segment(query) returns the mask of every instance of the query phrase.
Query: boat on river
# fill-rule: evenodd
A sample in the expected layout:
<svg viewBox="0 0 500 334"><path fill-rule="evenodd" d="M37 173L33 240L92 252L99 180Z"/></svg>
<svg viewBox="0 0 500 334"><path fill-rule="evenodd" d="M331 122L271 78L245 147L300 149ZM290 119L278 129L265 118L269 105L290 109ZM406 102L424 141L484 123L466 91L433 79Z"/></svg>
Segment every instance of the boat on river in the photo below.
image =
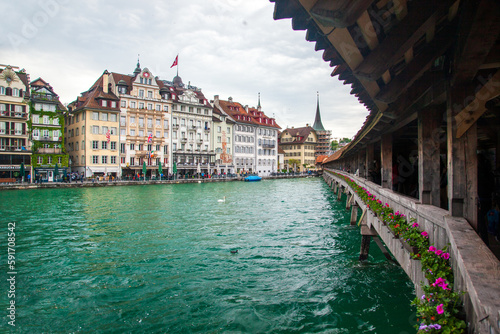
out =
<svg viewBox="0 0 500 334"><path fill-rule="evenodd" d="M261 181L263 179L260 176L256 175L251 175L247 177L244 180L244 181L251 182Z"/></svg>

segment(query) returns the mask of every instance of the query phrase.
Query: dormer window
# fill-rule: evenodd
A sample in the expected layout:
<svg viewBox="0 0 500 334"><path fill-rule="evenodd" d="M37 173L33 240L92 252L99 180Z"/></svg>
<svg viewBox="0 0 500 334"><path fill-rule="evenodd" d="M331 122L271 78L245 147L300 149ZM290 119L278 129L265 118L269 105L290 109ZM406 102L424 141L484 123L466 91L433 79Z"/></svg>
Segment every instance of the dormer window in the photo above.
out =
<svg viewBox="0 0 500 334"><path fill-rule="evenodd" d="M103 107L107 107L107 101L106 100L102 100L101 104Z"/></svg>

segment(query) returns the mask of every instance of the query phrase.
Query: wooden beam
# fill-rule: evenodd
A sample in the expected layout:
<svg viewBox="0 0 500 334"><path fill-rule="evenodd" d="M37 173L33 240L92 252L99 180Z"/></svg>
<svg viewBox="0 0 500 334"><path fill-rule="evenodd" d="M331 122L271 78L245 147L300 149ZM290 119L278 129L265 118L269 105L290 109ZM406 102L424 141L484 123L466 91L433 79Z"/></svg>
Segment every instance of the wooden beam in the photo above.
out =
<svg viewBox="0 0 500 334"><path fill-rule="evenodd" d="M474 99L467 105L454 117L457 124L457 130L456 137L459 138L482 116L487 109L486 104L488 101L500 95L500 71L497 71L484 85L475 95ZM469 96L464 99L462 103L470 100Z"/></svg>
<svg viewBox="0 0 500 334"><path fill-rule="evenodd" d="M371 52L355 70L354 72L357 77L362 77L369 80L376 80L402 57L424 34L427 30L435 24L435 20L438 10L452 1L446 0L438 2L431 0L424 0L419 6L418 10L413 10L396 26L390 31L388 35L373 52Z"/></svg>
<svg viewBox="0 0 500 334"><path fill-rule="evenodd" d="M459 38L460 54L456 59L456 65L454 72L453 85L471 81L476 75L480 67L484 62L491 49L495 44L500 33L500 22L499 18L500 8L498 1L492 0L483 0L479 1L466 1L462 10L462 15L464 23L460 25Z"/></svg>
<svg viewBox="0 0 500 334"><path fill-rule="evenodd" d="M368 11L366 11L357 19L357 24L361 31L362 35L368 46L370 50L371 50L375 49L378 45L379 43L375 29L368 13Z"/></svg>
<svg viewBox="0 0 500 334"><path fill-rule="evenodd" d="M393 161L392 157L393 153L392 140L392 133L382 135L381 141L381 156L382 180L382 184L381 184L383 188L392 189L393 180L392 179L392 169Z"/></svg>
<svg viewBox="0 0 500 334"><path fill-rule="evenodd" d="M450 46L453 40L453 28L450 26L441 31L432 42L427 44L425 47L404 70L379 92L375 99L386 103L392 103L412 85L426 71L431 67L436 58L442 55Z"/></svg>
<svg viewBox="0 0 500 334"><path fill-rule="evenodd" d="M346 28L354 24L359 17L367 10L373 1L374 0L338 0L334 1L328 0L318 0L310 11L312 17L313 17L324 26L327 27Z"/></svg>
<svg viewBox="0 0 500 334"><path fill-rule="evenodd" d="M299 30L306 30L309 25L311 21L310 15L305 11L298 11L292 19L292 29L296 31Z"/></svg>
<svg viewBox="0 0 500 334"><path fill-rule="evenodd" d="M298 1L292 0L276 0L275 3L273 16L274 20L276 20L288 18L293 18L296 12L297 12L304 9L302 7Z"/></svg>

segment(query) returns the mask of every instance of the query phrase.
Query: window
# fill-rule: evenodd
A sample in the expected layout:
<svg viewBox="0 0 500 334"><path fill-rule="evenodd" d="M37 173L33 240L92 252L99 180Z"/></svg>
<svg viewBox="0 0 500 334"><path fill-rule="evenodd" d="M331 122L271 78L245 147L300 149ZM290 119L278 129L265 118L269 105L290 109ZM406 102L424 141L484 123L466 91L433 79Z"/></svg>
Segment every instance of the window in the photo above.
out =
<svg viewBox="0 0 500 334"><path fill-rule="evenodd" d="M122 126L126 126L126 116L120 116L120 125Z"/></svg>
<svg viewBox="0 0 500 334"><path fill-rule="evenodd" d="M108 121L108 113L101 113L101 121Z"/></svg>
<svg viewBox="0 0 500 334"><path fill-rule="evenodd" d="M120 153L125 153L125 143L120 143Z"/></svg>
<svg viewBox="0 0 500 334"><path fill-rule="evenodd" d="M150 151L152 150L152 145L150 144L147 145L147 150Z"/></svg>
<svg viewBox="0 0 500 334"><path fill-rule="evenodd" d="M111 101L111 106L112 108L116 108L116 101Z"/></svg>
<svg viewBox="0 0 500 334"><path fill-rule="evenodd" d="M116 150L117 143L113 141L114 142L110 142L110 149L112 150Z"/></svg>
<svg viewBox="0 0 500 334"><path fill-rule="evenodd" d="M101 158L102 164L107 164L108 158L107 156L102 156Z"/></svg>
<svg viewBox="0 0 500 334"><path fill-rule="evenodd" d="M42 164L43 162L43 157L42 156L38 156L37 158L37 162L38 164Z"/></svg>
<svg viewBox="0 0 500 334"><path fill-rule="evenodd" d="M130 159L130 165L134 165L135 163L135 159L136 158L132 157Z"/></svg>
<svg viewBox="0 0 500 334"><path fill-rule="evenodd" d="M173 131L172 135L172 139L177 139L177 131Z"/></svg>
<svg viewBox="0 0 500 334"><path fill-rule="evenodd" d="M174 152L175 151L177 150L177 143L173 143L172 146L173 144L172 148Z"/></svg>
<svg viewBox="0 0 500 334"><path fill-rule="evenodd" d="M7 123L3 122L1 123L0 124L0 133L5 134L6 132L6 124ZM33 135L34 137L38 137L39 135L39 129L34 129L33 131Z"/></svg>
<svg viewBox="0 0 500 334"><path fill-rule="evenodd" d="M53 119L53 125L59 125L59 117L58 119L57 117Z"/></svg>
<svg viewBox="0 0 500 334"><path fill-rule="evenodd" d="M145 90L141 89L139 91L139 97L144 97L144 91Z"/></svg>
<svg viewBox="0 0 500 334"><path fill-rule="evenodd" d="M151 91L147 91L147 96L148 98L152 98L153 96L153 92Z"/></svg>
<svg viewBox="0 0 500 334"><path fill-rule="evenodd" d="M85 134L85 126L82 126L81 133L82 135Z"/></svg>
<svg viewBox="0 0 500 334"><path fill-rule="evenodd" d="M136 136L136 132L135 129L130 129L130 136Z"/></svg>
<svg viewBox="0 0 500 334"><path fill-rule="evenodd" d="M100 134L107 134L108 130L108 127L106 126L102 126L102 133Z"/></svg>
<svg viewBox="0 0 500 334"><path fill-rule="evenodd" d="M106 149L108 148L107 141L102 141L101 144L101 149Z"/></svg>
<svg viewBox="0 0 500 334"><path fill-rule="evenodd" d="M181 126L185 126L186 125L186 121L183 117L181 120Z"/></svg>
<svg viewBox="0 0 500 334"><path fill-rule="evenodd" d="M164 120L163 125L164 123L164 129L168 129L168 120Z"/></svg>
<svg viewBox="0 0 500 334"><path fill-rule="evenodd" d="M113 122L117 122L117 114L110 114L109 117L109 121Z"/></svg>
<svg viewBox="0 0 500 334"><path fill-rule="evenodd" d="M165 155L168 154L168 147L166 144L163 149L163 152Z"/></svg>
<svg viewBox="0 0 500 334"><path fill-rule="evenodd" d="M147 105L147 109L149 110L153 110L153 104L149 103Z"/></svg>
<svg viewBox="0 0 500 334"><path fill-rule="evenodd" d="M39 115L33 115L32 117L32 121L33 123L38 124L39 122ZM0 106L2 106L1 104ZM4 104L3 106L5 106ZM2 111L4 111L3 109Z"/></svg>
<svg viewBox="0 0 500 334"><path fill-rule="evenodd" d="M144 127L144 118L139 118L139 127Z"/></svg>
<svg viewBox="0 0 500 334"><path fill-rule="evenodd" d="M145 106L143 102L140 102L139 105L139 109L144 109L144 105Z"/></svg>
<svg viewBox="0 0 500 334"><path fill-rule="evenodd" d="M101 103L101 104L103 107L107 107L107 101L106 100L102 100Z"/></svg>
<svg viewBox="0 0 500 334"><path fill-rule="evenodd" d="M99 134L99 126L92 126L92 134Z"/></svg>
<svg viewBox="0 0 500 334"><path fill-rule="evenodd" d="M117 128L115 127L111 127L110 130L110 134L112 135L116 135L117 133Z"/></svg>
<svg viewBox="0 0 500 334"><path fill-rule="evenodd" d="M81 164L84 164L85 162L85 157L83 154L81 157Z"/></svg>
<svg viewBox="0 0 500 334"><path fill-rule="evenodd" d="M131 143L130 146L130 150L135 150L135 144Z"/></svg>
<svg viewBox="0 0 500 334"><path fill-rule="evenodd" d="M153 122L152 118L148 118L147 121L147 127L149 128L153 127Z"/></svg>
<svg viewBox="0 0 500 334"><path fill-rule="evenodd" d="M81 149L84 150L85 150L85 142L86 141L82 140L81 145Z"/></svg>
<svg viewBox="0 0 500 334"><path fill-rule="evenodd" d="M110 157L111 163L112 164L116 164L116 156L112 156Z"/></svg>
<svg viewBox="0 0 500 334"><path fill-rule="evenodd" d="M75 145L75 150L78 151L79 149L79 142L76 142Z"/></svg>
<svg viewBox="0 0 500 334"><path fill-rule="evenodd" d="M136 119L135 116L130 116L130 123L131 125L136 123Z"/></svg>
<svg viewBox="0 0 500 334"><path fill-rule="evenodd" d="M76 122L79 122L79 114L77 114L76 117Z"/></svg>
<svg viewBox="0 0 500 334"><path fill-rule="evenodd" d="M139 130L139 135L140 137L144 137L144 130Z"/></svg>
<svg viewBox="0 0 500 334"><path fill-rule="evenodd" d="M76 136L79 136L79 128L76 128ZM55 138L55 133L54 136Z"/></svg>
<svg viewBox="0 0 500 334"><path fill-rule="evenodd" d="M126 101L124 100L122 100L120 104L121 107L124 108L126 107Z"/></svg>
<svg viewBox="0 0 500 334"><path fill-rule="evenodd" d="M168 112L168 106L166 105L164 105L163 111Z"/></svg>
<svg viewBox="0 0 500 334"><path fill-rule="evenodd" d="M93 156L92 158L93 164L98 164L99 162L99 156Z"/></svg>
<svg viewBox="0 0 500 334"><path fill-rule="evenodd" d="M97 112L92 112L92 120L99 120L99 113Z"/></svg>
<svg viewBox="0 0 500 334"><path fill-rule="evenodd" d="M159 138L161 137L161 132L160 131L156 131L156 137Z"/></svg>
<svg viewBox="0 0 500 334"><path fill-rule="evenodd" d="M156 106L156 110L159 111L161 111L161 105L157 104Z"/></svg>
<svg viewBox="0 0 500 334"><path fill-rule="evenodd" d="M130 107L133 109L137 108L136 107L136 103L137 102L133 101L130 103Z"/></svg>
<svg viewBox="0 0 500 334"><path fill-rule="evenodd" d="M47 115L43 116L43 124L49 125L50 123L49 116L45 116Z"/></svg>
<svg viewBox="0 0 500 334"><path fill-rule="evenodd" d="M120 160L122 164L125 164L125 160L126 158L125 157L121 157Z"/></svg>
<svg viewBox="0 0 500 334"><path fill-rule="evenodd" d="M219 125L217 128L217 132L220 133L221 133L221 128Z"/></svg>
<svg viewBox="0 0 500 334"><path fill-rule="evenodd" d="M52 156L48 156L48 163L51 164L52 164L53 160Z"/></svg>
<svg viewBox="0 0 500 334"><path fill-rule="evenodd" d="M218 136L217 139L217 143L221 143L221 136Z"/></svg>
<svg viewBox="0 0 500 334"><path fill-rule="evenodd" d="M182 105L181 106L181 111L185 111L186 110L186 106Z"/></svg>

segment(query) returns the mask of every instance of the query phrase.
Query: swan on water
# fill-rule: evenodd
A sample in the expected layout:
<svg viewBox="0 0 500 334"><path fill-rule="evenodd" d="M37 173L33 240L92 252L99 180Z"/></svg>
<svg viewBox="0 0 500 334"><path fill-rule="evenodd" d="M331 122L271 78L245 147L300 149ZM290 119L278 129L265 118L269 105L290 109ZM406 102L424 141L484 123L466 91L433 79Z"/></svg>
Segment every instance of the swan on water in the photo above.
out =
<svg viewBox="0 0 500 334"><path fill-rule="evenodd" d="M224 195L223 199L218 199L219 204L220 203L224 203L226 201L226 197Z"/></svg>

